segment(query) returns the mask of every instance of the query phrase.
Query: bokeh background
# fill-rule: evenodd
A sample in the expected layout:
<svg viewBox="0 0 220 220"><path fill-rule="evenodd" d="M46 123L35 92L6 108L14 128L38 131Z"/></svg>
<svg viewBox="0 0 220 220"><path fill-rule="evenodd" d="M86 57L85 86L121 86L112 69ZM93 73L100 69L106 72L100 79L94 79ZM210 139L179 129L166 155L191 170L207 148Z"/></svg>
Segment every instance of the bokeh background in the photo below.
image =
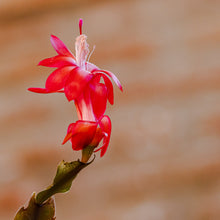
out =
<svg viewBox="0 0 220 220"><path fill-rule="evenodd" d="M51 183L56 171L57 164L62 160L70 161L78 158L79 154L72 151L70 143L60 146L69 124L77 119L73 103L68 103L61 94L43 95L27 92L28 87L42 87L52 68L36 67L41 59L55 55L49 39L51 34L58 36L74 52L74 42L78 32L78 18L84 18L83 32L88 36L90 47L97 46L90 60L102 68L110 70L116 74L124 86L124 94L115 87L115 106L108 106L107 113L111 116L113 127L111 142L106 155L102 158L97 157L94 163L84 170L76 179L70 193L56 195L56 212L57 220L66 219L89 220L216 220L220 219L220 62L220 2L216 0L129 0L125 1L73 0L0 0L0 7L0 216L1 220L13 219L17 210L28 201L33 191L39 192Z"/></svg>

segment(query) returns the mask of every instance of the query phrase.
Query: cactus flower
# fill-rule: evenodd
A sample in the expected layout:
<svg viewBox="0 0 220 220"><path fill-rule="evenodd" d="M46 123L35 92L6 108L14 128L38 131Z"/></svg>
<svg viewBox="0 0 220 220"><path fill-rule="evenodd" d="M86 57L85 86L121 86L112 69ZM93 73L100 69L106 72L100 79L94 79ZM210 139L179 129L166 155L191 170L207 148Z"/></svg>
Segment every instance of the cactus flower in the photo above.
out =
<svg viewBox="0 0 220 220"><path fill-rule="evenodd" d="M111 78L122 91L122 85L114 74L108 71L100 69L95 65L89 62L88 62L87 58L89 54L89 47L86 41L87 37L86 35L82 34L82 20L80 19L79 23L80 35L76 39L75 45L75 49L76 57L72 53L58 37L51 35L51 43L54 48L59 55L49 58L40 61L38 65L49 67L53 67L58 68L51 73L47 79L45 84L45 88L29 88L28 90L33 92L40 93L45 93L64 92L66 96L69 101L77 99L82 93L85 88L91 80L95 77L97 79L103 77L107 87L108 91L108 97L111 104L113 103L112 83L111 82ZM96 77L97 74L100 77Z"/></svg>
<svg viewBox="0 0 220 220"><path fill-rule="evenodd" d="M111 120L105 113L107 103L107 99L111 105L114 101L112 80L114 81L121 91L122 91L121 83L115 75L109 71L100 69L95 65L88 61L89 51L89 47L86 40L87 39L86 35L82 34L82 18L79 21L79 27L80 35L76 38L75 47L75 57L73 54L58 37L51 35L51 42L58 55L43 60L39 62L39 65L58 68L50 74L47 79L45 84L45 88L30 88L27 90L38 93L50 93L59 92L64 93L69 102L73 100L76 107L78 118L76 122L69 125L66 136L64 139L63 144L70 140L72 143L72 149L77 151L82 150L89 146L95 149L95 152L100 150L101 157L104 155L108 147L111 133ZM98 145L102 142L101 146Z"/></svg>

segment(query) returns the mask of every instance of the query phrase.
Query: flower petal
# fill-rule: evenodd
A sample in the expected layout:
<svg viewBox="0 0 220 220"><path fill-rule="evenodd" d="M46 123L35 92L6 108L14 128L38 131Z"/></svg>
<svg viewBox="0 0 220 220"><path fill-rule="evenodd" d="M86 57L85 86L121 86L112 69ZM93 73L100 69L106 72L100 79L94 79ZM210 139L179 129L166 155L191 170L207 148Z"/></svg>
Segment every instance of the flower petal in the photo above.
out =
<svg viewBox="0 0 220 220"><path fill-rule="evenodd" d="M59 90L63 88L68 77L70 73L75 67L65 66L67 67L63 67L56 70L50 74L46 81L45 87L50 91L55 91Z"/></svg>
<svg viewBox="0 0 220 220"><path fill-rule="evenodd" d="M113 86L111 80L109 78L109 76L108 76L103 73L96 73L93 78L93 80L92 78L93 83L99 83L101 78L101 76L104 80L105 84L107 88L107 96L110 103L112 106L114 103L114 99Z"/></svg>
<svg viewBox="0 0 220 220"><path fill-rule="evenodd" d="M93 75L79 67L76 67L76 68L72 70L69 76L66 81L64 89L65 93L66 96L69 101L74 100L75 100L81 95L87 84L91 79Z"/></svg>
<svg viewBox="0 0 220 220"><path fill-rule="evenodd" d="M97 147L100 142L105 136L105 134L103 133L101 128L97 128L96 131L95 135L92 141L89 145L95 147Z"/></svg>
<svg viewBox="0 0 220 220"><path fill-rule="evenodd" d="M74 129L76 125L75 123L71 123L68 127L66 136L65 137L62 143L62 146L64 144L69 140L70 140L73 135L74 131Z"/></svg>
<svg viewBox="0 0 220 220"><path fill-rule="evenodd" d="M100 73L104 73L113 79L113 80L122 92L123 90L122 85L121 84L117 77L111 72L110 71L102 70L95 70L91 72L94 74Z"/></svg>
<svg viewBox="0 0 220 220"><path fill-rule="evenodd" d="M90 85L90 94L93 110L95 116L98 121L103 115L106 109L107 99L107 86L102 83L95 83L91 84Z"/></svg>
<svg viewBox="0 0 220 220"><path fill-rule="evenodd" d="M44 93L42 94L52 93L52 91L49 91L49 90L45 88L41 88L31 87L32 88L28 88L28 92L29 91L37 93Z"/></svg>
<svg viewBox="0 0 220 220"><path fill-rule="evenodd" d="M111 105L115 104L114 103L114 99L113 86L111 81L108 76L107 76L103 74L102 76L104 80L106 87L107 85L108 95L107 93L108 99Z"/></svg>
<svg viewBox="0 0 220 220"><path fill-rule="evenodd" d="M80 96L75 100L75 104L77 112L78 118L81 120L92 121L96 121L96 118L94 114L91 98L90 90L89 86L86 86L84 90Z"/></svg>
<svg viewBox="0 0 220 220"><path fill-rule="evenodd" d="M75 59L74 55L71 52L59 38L53 35L51 35L51 38L50 38L52 46L53 46L56 51L59 55L68 56L69 56Z"/></svg>
<svg viewBox="0 0 220 220"><path fill-rule="evenodd" d="M75 60L73 58L65 56L58 55L50 58L47 58L41 61L40 61L38 65L49 67L57 67L59 68L65 66L76 66Z"/></svg>
<svg viewBox="0 0 220 220"><path fill-rule="evenodd" d="M94 137L96 132L97 124L96 122L86 121L82 121L80 120L75 123L73 123L69 125L66 137L64 139L63 144L67 142L70 138L71 139L72 145L73 150L80 150L86 147L90 144Z"/></svg>
<svg viewBox="0 0 220 220"><path fill-rule="evenodd" d="M103 157L106 152L110 141L111 129L111 122L110 118L106 115L104 116L103 117L99 123L100 126L104 134L105 132L106 136L104 137L103 144L99 149L95 150L96 153L97 151L101 150L100 156Z"/></svg>

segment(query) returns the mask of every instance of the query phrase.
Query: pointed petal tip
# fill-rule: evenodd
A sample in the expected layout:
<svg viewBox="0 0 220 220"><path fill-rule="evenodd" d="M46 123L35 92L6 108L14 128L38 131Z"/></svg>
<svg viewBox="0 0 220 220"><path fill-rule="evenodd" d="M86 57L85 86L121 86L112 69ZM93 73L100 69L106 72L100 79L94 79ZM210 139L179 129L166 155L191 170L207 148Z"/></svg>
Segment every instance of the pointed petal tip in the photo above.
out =
<svg viewBox="0 0 220 220"><path fill-rule="evenodd" d="M121 83L116 76L115 79L113 76L112 78L115 82L118 87L121 91L122 92L123 92L123 88Z"/></svg>
<svg viewBox="0 0 220 220"><path fill-rule="evenodd" d="M57 38L55 35L51 34L50 37L53 38Z"/></svg>
<svg viewBox="0 0 220 220"><path fill-rule="evenodd" d="M119 88L121 91L122 92L123 92L123 88L121 84Z"/></svg>
<svg viewBox="0 0 220 220"><path fill-rule="evenodd" d="M100 157L103 157L105 154L107 150L108 149L103 149L103 146L93 151L95 152L95 153L99 151L100 151Z"/></svg>
<svg viewBox="0 0 220 220"><path fill-rule="evenodd" d="M45 88L40 88L33 87L26 89L31 92L39 93L44 94L53 93L57 91L51 91Z"/></svg>
<svg viewBox="0 0 220 220"><path fill-rule="evenodd" d="M36 65L39 66L45 66L43 65L44 61L44 60L42 60Z"/></svg>
<svg viewBox="0 0 220 220"><path fill-rule="evenodd" d="M69 102L73 100L74 100L74 98L66 92L65 93L65 88L64 91L66 97L68 101Z"/></svg>
<svg viewBox="0 0 220 220"><path fill-rule="evenodd" d="M58 38L56 36L51 34L50 36L50 40L53 45L53 41Z"/></svg>
<svg viewBox="0 0 220 220"><path fill-rule="evenodd" d="M41 66L45 66L45 63L47 62L44 62L48 60L48 58L47 58L42 60L36 65Z"/></svg>
<svg viewBox="0 0 220 220"><path fill-rule="evenodd" d="M71 52L66 46L59 38L54 35L51 35L50 40L53 47L59 55L68 56L69 56L75 59L74 55Z"/></svg>
<svg viewBox="0 0 220 220"><path fill-rule="evenodd" d="M67 98L68 100L68 102L75 100L72 98Z"/></svg>
<svg viewBox="0 0 220 220"><path fill-rule="evenodd" d="M108 99L109 103L112 105L114 105L114 100L112 100Z"/></svg>
<svg viewBox="0 0 220 220"><path fill-rule="evenodd" d="M106 153L101 150L100 157L102 158L105 154Z"/></svg>
<svg viewBox="0 0 220 220"><path fill-rule="evenodd" d="M45 88L41 88L31 87L27 89L28 91L38 93L44 93L48 92Z"/></svg>
<svg viewBox="0 0 220 220"><path fill-rule="evenodd" d="M72 136L72 133L68 133L65 137L62 143L63 146Z"/></svg>

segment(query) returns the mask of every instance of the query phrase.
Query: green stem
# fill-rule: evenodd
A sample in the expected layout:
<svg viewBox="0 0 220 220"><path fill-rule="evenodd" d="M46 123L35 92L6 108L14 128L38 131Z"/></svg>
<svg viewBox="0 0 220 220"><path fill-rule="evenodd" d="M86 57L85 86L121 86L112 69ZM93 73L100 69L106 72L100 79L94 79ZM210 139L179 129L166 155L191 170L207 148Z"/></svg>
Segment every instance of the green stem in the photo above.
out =
<svg viewBox="0 0 220 220"><path fill-rule="evenodd" d="M95 147L91 146L88 146L82 150L82 155L81 162L83 163L87 163L94 151Z"/></svg>
<svg viewBox="0 0 220 220"><path fill-rule="evenodd" d="M62 161L58 166L56 175L51 186L50 186L45 190L38 193L36 197L35 196L35 192L33 195L30 200L28 207L26 209L23 207L18 211L14 219L15 220L55 220L54 213L55 215L55 211L54 200L50 197L57 193L62 193L67 192L71 188L72 182L80 171L94 161L95 157L94 157L92 161L88 163L84 163L78 160L79 161L74 161L69 163L67 162ZM88 152L86 154L92 156L88 148Z"/></svg>
<svg viewBox="0 0 220 220"><path fill-rule="evenodd" d="M55 209L54 200L51 198L41 205L36 204L35 195L35 193L34 193L31 198L30 200L27 208L22 207L18 212L15 217L14 220L55 220L55 216L54 218L55 213Z"/></svg>
<svg viewBox="0 0 220 220"><path fill-rule="evenodd" d="M80 171L94 161L94 159L89 163L84 163L79 161L74 161L69 163L63 161L58 165L57 172L52 185L50 186L45 190L37 194L36 199L36 203L40 205L49 198L53 195L57 193L63 193L69 191L70 188L72 184L72 182Z"/></svg>

